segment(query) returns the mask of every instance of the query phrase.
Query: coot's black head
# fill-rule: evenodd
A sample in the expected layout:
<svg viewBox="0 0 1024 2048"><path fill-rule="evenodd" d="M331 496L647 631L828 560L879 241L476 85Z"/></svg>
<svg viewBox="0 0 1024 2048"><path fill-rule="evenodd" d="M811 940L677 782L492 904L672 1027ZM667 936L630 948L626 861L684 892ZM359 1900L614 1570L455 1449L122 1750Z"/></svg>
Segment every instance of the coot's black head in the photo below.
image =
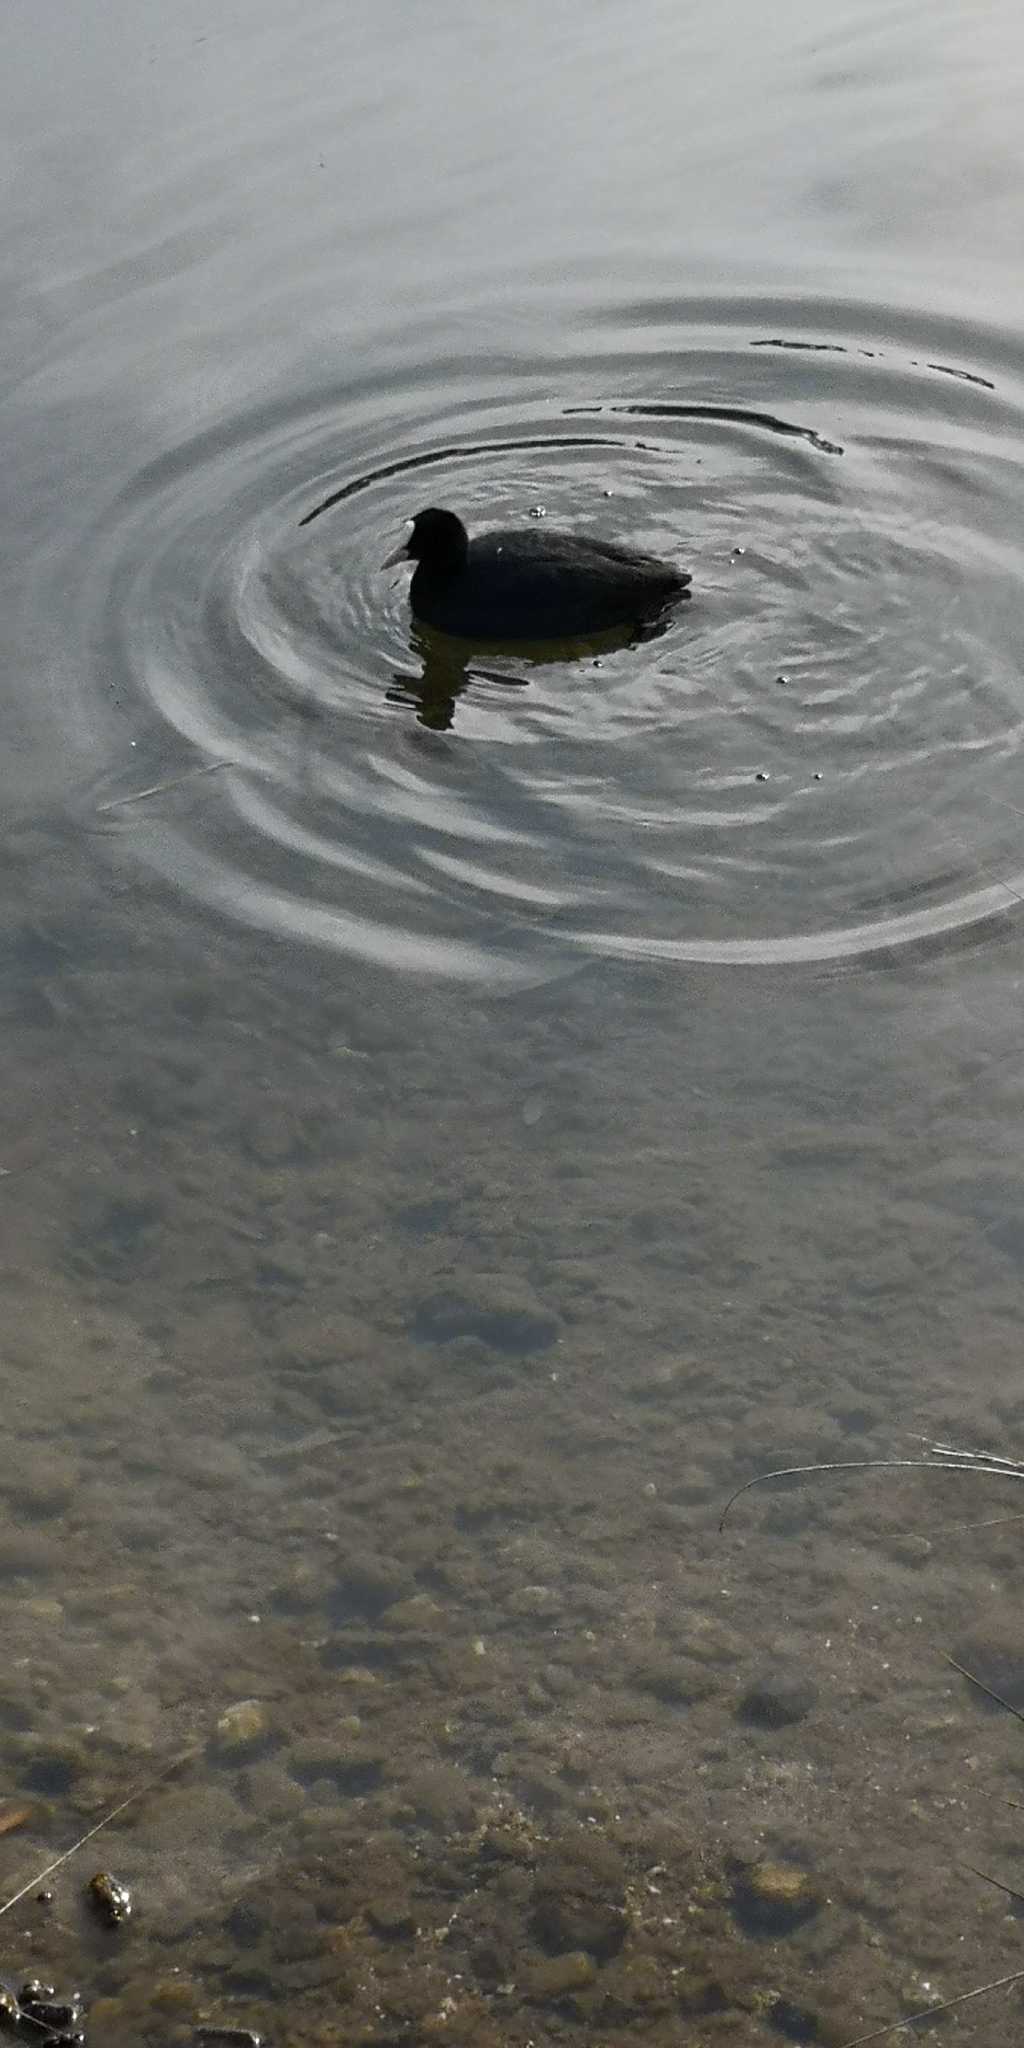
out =
<svg viewBox="0 0 1024 2048"><path fill-rule="evenodd" d="M457 515L445 509L427 508L414 517L409 538L388 560L384 566L408 559L424 565L428 570L442 575L456 571L465 563L469 545L467 532Z"/></svg>

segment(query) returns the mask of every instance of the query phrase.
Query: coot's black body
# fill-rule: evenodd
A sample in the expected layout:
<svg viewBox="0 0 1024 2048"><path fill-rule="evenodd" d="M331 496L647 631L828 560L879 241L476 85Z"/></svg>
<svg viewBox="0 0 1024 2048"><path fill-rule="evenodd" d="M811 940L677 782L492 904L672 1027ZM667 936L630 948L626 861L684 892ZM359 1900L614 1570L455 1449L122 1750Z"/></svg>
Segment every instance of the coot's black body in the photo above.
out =
<svg viewBox="0 0 1024 2048"><path fill-rule="evenodd" d="M409 596L414 617L428 626L480 642L577 638L651 621L673 601L689 594L690 575L654 558L609 543L550 530L546 527L489 531L471 540L456 514L431 507L415 516L409 541L388 562L409 558L417 563Z"/></svg>

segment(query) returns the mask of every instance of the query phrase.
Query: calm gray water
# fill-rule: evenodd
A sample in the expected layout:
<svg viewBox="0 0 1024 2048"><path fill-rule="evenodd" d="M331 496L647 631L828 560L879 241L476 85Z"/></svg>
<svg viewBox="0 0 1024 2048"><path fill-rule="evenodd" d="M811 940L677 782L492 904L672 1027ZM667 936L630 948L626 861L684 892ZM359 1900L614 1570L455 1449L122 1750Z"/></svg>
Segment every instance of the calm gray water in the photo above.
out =
<svg viewBox="0 0 1024 2048"><path fill-rule="evenodd" d="M1008 2L834 5L412 7L8 0L0 81L2 441L2 1389L0 1856L4 1899L175 1756L189 1760L4 1918L0 1970L84 1988L92 2042L187 2042L198 2017L256 2026L278 2043L844 2040L1024 1965L1014 1903L964 1864L1020 1889L1021 1728L948 1666L945 1652L1024 1705L1017 1527L1012 1483L875 1475L750 1494L717 1530L731 1489L776 1465L913 1454L915 1433L1024 1455L1021 1341L1024 898L1024 311L1020 283L1022 17ZM451 503L474 525L541 520L628 541L691 568L695 595L658 639L544 659L442 645L410 630L405 577L378 567L421 504ZM940 2037L1002 2044L1021 2009L1018 1988L966 2006ZM98 1866L135 1888L131 1928L96 1927L81 1894Z"/></svg>

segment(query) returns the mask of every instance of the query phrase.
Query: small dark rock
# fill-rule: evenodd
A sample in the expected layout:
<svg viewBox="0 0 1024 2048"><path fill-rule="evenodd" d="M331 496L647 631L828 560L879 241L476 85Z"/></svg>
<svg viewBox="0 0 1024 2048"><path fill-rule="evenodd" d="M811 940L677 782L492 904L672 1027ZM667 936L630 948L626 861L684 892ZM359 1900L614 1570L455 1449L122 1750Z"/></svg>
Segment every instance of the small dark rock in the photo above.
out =
<svg viewBox="0 0 1024 2048"><path fill-rule="evenodd" d="M799 2044L816 2043L821 2039L820 2029L816 2017L807 2010L781 1997L770 2007L766 2016L772 2026L788 2040Z"/></svg>
<svg viewBox="0 0 1024 2048"><path fill-rule="evenodd" d="M346 1731L335 1738L309 1738L294 1745L287 1759L292 1778L309 1790L320 1783L355 1797L372 1790L381 1782L383 1774L383 1751L374 1744Z"/></svg>
<svg viewBox="0 0 1024 2048"><path fill-rule="evenodd" d="M797 1723L806 1718L815 1704L817 1695L813 1684L797 1672L780 1668L763 1672L743 1694L737 1708L738 1718L748 1725L766 1730L777 1729Z"/></svg>
<svg viewBox="0 0 1024 2048"><path fill-rule="evenodd" d="M572 1950L537 1963L529 1972L526 1981L527 1996L536 2000L560 1999L587 1988L594 1983L597 1972L593 1957L581 1950Z"/></svg>
<svg viewBox="0 0 1024 2048"><path fill-rule="evenodd" d="M25 1758L21 1773L22 1782L28 1791L48 1797L61 1798L69 1793L76 1780L83 1774L87 1766L86 1754L71 1741L51 1740L46 1742L26 1745Z"/></svg>
<svg viewBox="0 0 1024 2048"><path fill-rule="evenodd" d="M86 1889L90 1901L101 1918L111 1927L121 1926L131 1915L133 1904L129 1887L107 1871L99 1871L90 1879Z"/></svg>
<svg viewBox="0 0 1024 2048"><path fill-rule="evenodd" d="M373 1621L386 1609L409 1595L413 1589L411 1578L403 1567L390 1560L367 1554L350 1554L340 1560L334 1591L329 1604L330 1617L338 1622L354 1619Z"/></svg>
<svg viewBox="0 0 1024 2048"><path fill-rule="evenodd" d="M652 1651L638 1659L631 1674L633 1684L641 1691L666 1705L685 1706L703 1698L713 1689L713 1681L708 1672L690 1660L664 1652Z"/></svg>
<svg viewBox="0 0 1024 2048"><path fill-rule="evenodd" d="M337 1975L337 1963L335 1958L328 1953L290 1963L274 1963L274 1978L275 1996L280 1999L283 1993L303 1993L320 1989L329 1983L333 1988Z"/></svg>
<svg viewBox="0 0 1024 2048"><path fill-rule="evenodd" d="M622 1945L626 1930L624 1866L615 1850L597 1834L582 1833L565 1837L550 1844L538 1862L534 1888L534 1924L541 1943L550 1955L583 1950L600 1960L614 1955Z"/></svg>
<svg viewBox="0 0 1024 2048"><path fill-rule="evenodd" d="M273 1168L294 1164L308 1158L310 1151L308 1139L300 1121L287 1108L270 1105L248 1121L241 1135L242 1144L250 1157L260 1165Z"/></svg>
<svg viewBox="0 0 1024 2048"><path fill-rule="evenodd" d="M492 1826L487 1829L483 1844L484 1851L488 1858L501 1863L526 1864L531 1860L533 1853L533 1839L524 1829L511 1826Z"/></svg>
<svg viewBox="0 0 1024 2048"><path fill-rule="evenodd" d="M376 1933L389 1940L411 1939L416 1934L416 1919L408 1896L400 1890L379 1892L365 1902L364 1910L367 1920Z"/></svg>
<svg viewBox="0 0 1024 2048"><path fill-rule="evenodd" d="M448 1291L428 1297L419 1304L410 1322L411 1335L423 1343L449 1343L461 1337L475 1337L492 1350L516 1358L547 1350L557 1341L560 1330L559 1320L531 1297L484 1285L477 1296Z"/></svg>
<svg viewBox="0 0 1024 2048"><path fill-rule="evenodd" d="M198 2026L193 2035L194 2048L262 2048L263 2037L255 2030L245 2027L209 2024Z"/></svg>
<svg viewBox="0 0 1024 2048"><path fill-rule="evenodd" d="M705 1973L687 1971L680 1979L677 1987L680 2009L688 2016L706 2016L727 2011L730 2004L729 1996L720 1979L711 1972Z"/></svg>
<svg viewBox="0 0 1024 2048"><path fill-rule="evenodd" d="M488 1989L493 1990L512 1973L511 1952L496 1940L488 1939L477 1946L471 1953L471 1965L478 1982Z"/></svg>
<svg viewBox="0 0 1024 2048"><path fill-rule="evenodd" d="M420 1823L445 1834L463 1832L475 1826L476 1812L475 1803L464 1776L456 1767L439 1764L422 1769L408 1782L407 1795Z"/></svg>
<svg viewBox="0 0 1024 2048"><path fill-rule="evenodd" d="M225 1931L233 1943L242 1948L250 1948L258 1946L270 1928L267 1914L248 1901L235 1902L224 1921Z"/></svg>
<svg viewBox="0 0 1024 2048"><path fill-rule="evenodd" d="M23 1994L21 2002L23 2009L31 2020L54 2033L64 2034L75 2028L81 2020L81 2004L77 2002L57 2002L48 1997L26 1999Z"/></svg>

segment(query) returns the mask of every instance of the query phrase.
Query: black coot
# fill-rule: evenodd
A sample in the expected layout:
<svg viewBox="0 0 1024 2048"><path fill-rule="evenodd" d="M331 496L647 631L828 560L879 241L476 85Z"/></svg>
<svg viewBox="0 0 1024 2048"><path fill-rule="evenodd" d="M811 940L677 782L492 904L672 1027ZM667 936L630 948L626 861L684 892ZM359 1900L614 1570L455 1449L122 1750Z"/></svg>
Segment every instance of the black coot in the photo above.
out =
<svg viewBox="0 0 1024 2048"><path fill-rule="evenodd" d="M410 593L412 612L419 621L448 633L480 641L519 640L539 641L593 635L611 628L648 623L674 600L688 596L691 575L657 559L609 543L536 527L531 529L489 531L471 540L461 520L451 511L429 507L414 517L410 537L382 566L409 559L416 563Z"/></svg>

